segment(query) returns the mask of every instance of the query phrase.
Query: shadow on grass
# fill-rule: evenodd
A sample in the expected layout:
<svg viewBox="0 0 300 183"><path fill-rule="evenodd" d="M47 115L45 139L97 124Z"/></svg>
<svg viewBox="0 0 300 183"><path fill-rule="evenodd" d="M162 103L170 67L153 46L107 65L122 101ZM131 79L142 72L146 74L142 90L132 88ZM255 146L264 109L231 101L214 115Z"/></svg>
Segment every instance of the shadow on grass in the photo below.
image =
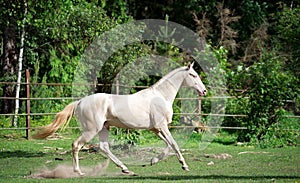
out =
<svg viewBox="0 0 300 183"><path fill-rule="evenodd" d="M17 158L21 157L26 158L37 157L41 157L45 156L45 153L41 152L32 152L17 150L15 151L1 151L0 155L0 159L4 158L8 158L17 157Z"/></svg>
<svg viewBox="0 0 300 183"><path fill-rule="evenodd" d="M119 177L115 179L120 179L125 180L123 179L130 180L159 180L163 181L168 180L208 180L212 179L213 180L217 179L220 180L220 179L229 180L253 180L272 179L278 179L282 180L289 179L300 179L300 176L287 176L273 175L275 176L267 175L264 176L262 175L254 176L256 175L250 176L244 175L246 176L238 176L218 175L208 175L200 176L202 175L197 176L193 175L189 176L188 175L180 176L163 176L159 175L161 176L144 176L124 177Z"/></svg>

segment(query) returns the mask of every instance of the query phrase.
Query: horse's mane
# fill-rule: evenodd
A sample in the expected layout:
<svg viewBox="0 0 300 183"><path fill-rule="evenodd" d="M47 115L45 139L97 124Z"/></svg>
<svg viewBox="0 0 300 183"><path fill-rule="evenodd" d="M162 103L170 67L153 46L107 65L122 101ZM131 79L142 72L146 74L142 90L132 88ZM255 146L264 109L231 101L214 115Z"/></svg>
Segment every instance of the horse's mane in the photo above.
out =
<svg viewBox="0 0 300 183"><path fill-rule="evenodd" d="M179 68L172 70L174 71L169 72L168 74L163 77L158 81L156 83L149 87L149 89L151 88L155 88L160 85L171 77L177 73L181 71L187 70L186 69L186 67L184 66Z"/></svg>

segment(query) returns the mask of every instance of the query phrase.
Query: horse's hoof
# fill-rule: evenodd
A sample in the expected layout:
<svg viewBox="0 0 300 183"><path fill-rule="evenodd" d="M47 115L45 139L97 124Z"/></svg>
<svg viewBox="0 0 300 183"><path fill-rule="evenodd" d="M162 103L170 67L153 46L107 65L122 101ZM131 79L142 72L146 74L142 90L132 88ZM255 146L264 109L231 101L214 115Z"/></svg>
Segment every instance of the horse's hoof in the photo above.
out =
<svg viewBox="0 0 300 183"><path fill-rule="evenodd" d="M182 167L182 169L188 172L190 171L188 167Z"/></svg>
<svg viewBox="0 0 300 183"><path fill-rule="evenodd" d="M127 169L126 170L122 170L122 173L125 175L132 176L136 176L136 174L134 172L130 171Z"/></svg>
<svg viewBox="0 0 300 183"><path fill-rule="evenodd" d="M85 173L84 173L79 170L74 170L74 172L78 174L80 176L85 176Z"/></svg>
<svg viewBox="0 0 300 183"><path fill-rule="evenodd" d="M155 157L156 158L152 158L151 161L151 166L159 162L159 159Z"/></svg>
<svg viewBox="0 0 300 183"><path fill-rule="evenodd" d="M79 173L80 176L85 176L85 173L81 173L83 172Z"/></svg>

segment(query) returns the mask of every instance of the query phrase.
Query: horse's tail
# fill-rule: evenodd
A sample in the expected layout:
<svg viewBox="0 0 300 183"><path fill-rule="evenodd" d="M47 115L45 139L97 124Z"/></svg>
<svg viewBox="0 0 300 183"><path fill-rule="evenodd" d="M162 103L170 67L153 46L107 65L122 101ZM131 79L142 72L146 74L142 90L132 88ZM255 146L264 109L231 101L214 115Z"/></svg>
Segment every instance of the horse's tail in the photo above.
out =
<svg viewBox="0 0 300 183"><path fill-rule="evenodd" d="M61 128L62 130L66 128L68 125L72 117L77 106L79 102L80 101L75 101L66 106L62 111L56 114L55 118L52 123L46 126L41 128L40 131L32 136L33 139L42 139L47 137L51 135L57 131L60 126L62 126Z"/></svg>

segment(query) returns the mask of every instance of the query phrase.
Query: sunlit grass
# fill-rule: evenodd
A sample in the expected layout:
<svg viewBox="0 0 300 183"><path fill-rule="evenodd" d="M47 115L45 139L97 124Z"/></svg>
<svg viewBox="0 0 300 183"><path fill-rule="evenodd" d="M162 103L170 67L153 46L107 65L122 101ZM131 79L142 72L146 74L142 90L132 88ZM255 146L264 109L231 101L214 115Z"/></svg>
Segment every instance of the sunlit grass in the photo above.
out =
<svg viewBox="0 0 300 183"><path fill-rule="evenodd" d="M172 156L153 166L149 166L143 167L128 163L128 168L139 176L129 177L120 174L120 170L111 161L104 175L97 177L86 177L67 179L40 179L28 178L29 173L35 173L43 169L52 169L59 165L63 164L72 166L71 145L76 136L70 135L58 140L33 140L0 138L0 182L84 182L161 182L170 180L173 182L269 182L273 181L280 182L299 182L300 178L300 168L299 147L290 147L271 149L272 148L263 149L247 146L241 147L233 145L225 145L218 143L211 143L206 149L201 150L195 146L190 146L191 148L184 149L183 153L190 168L191 172L186 172L182 170L176 156ZM80 163L82 167L95 167L100 162L104 162L107 157L95 152L83 151L79 153L81 158ZM220 154L225 152L233 157L225 159L206 158L204 154ZM212 161L214 165L208 165ZM65 155L60 153L66 151ZM151 146L156 146L152 143Z"/></svg>

